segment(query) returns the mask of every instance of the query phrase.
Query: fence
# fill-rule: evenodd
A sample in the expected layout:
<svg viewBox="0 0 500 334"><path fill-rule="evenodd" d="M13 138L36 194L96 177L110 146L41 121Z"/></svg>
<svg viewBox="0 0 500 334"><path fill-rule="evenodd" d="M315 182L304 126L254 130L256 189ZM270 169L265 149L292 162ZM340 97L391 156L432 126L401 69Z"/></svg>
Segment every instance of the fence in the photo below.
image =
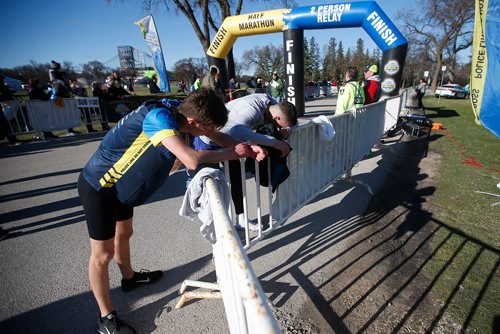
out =
<svg viewBox="0 0 500 334"><path fill-rule="evenodd" d="M319 128L313 121L295 128L290 138L290 143L293 148L288 158L288 166L291 174L286 181L280 185L273 196L269 186L265 191L260 185L259 163L255 162L255 180L246 181L245 162L240 160L242 174L245 226L244 248L236 234L231 217L231 211L223 206L219 195L211 191L209 195L217 238L214 248L215 265L219 284L214 284L192 281L185 281L181 289L181 295L188 285L220 290L216 297L222 296L231 333L278 333L274 318L269 308L259 283L244 252L281 225L293 214L299 210L333 183L350 174L351 169L377 144L386 131L396 125L404 96L399 96L358 109L354 112L329 117L337 135L330 141L320 141ZM251 238L248 227L248 219L250 215L256 217L259 229L256 236ZM249 198L248 186L256 186L255 198ZM227 162L225 165L226 179L229 180ZM267 211L267 227L263 223ZM266 169L270 176L270 161ZM186 298L182 296L179 308ZM203 294L194 295L204 298ZM249 203L254 204L250 209Z"/></svg>
<svg viewBox="0 0 500 334"><path fill-rule="evenodd" d="M338 93L338 87L336 86L306 86L304 91L305 95L306 98L310 98L324 96L330 96L337 95Z"/></svg>
<svg viewBox="0 0 500 334"><path fill-rule="evenodd" d="M93 123L101 123L105 121L99 105L99 101L97 97L80 97L78 98L67 98L60 100L38 101L40 100L17 100L1 102L2 109L9 125L11 135L17 135L48 131L63 130L82 125L90 125Z"/></svg>

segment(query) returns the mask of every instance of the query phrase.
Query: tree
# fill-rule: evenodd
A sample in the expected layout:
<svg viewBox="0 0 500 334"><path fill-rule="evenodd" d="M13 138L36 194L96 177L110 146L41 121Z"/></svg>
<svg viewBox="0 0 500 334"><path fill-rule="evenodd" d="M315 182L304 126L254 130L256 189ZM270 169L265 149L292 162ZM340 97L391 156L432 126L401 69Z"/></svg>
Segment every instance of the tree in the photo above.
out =
<svg viewBox="0 0 500 334"><path fill-rule="evenodd" d="M336 59L336 48L337 44L335 38L331 37L328 44L324 59L323 60L323 73L322 75L324 79L328 79L332 77L334 75Z"/></svg>
<svg viewBox="0 0 500 334"><path fill-rule="evenodd" d="M279 73L283 73L284 69L283 56L283 51L282 47L277 47L271 44L263 47L256 47L250 50L245 51L242 57L243 65L243 69L248 70L254 67L255 71L255 75L259 76L267 80L269 80L272 72L275 70L279 72Z"/></svg>
<svg viewBox="0 0 500 334"><path fill-rule="evenodd" d="M337 53L337 60L334 73L334 80L343 80L343 77L345 72L347 68L346 64L346 60L344 54L343 45L342 41L340 41L338 46Z"/></svg>
<svg viewBox="0 0 500 334"><path fill-rule="evenodd" d="M85 78L90 81L96 80L100 81L106 77L108 72L110 72L110 69L105 66L102 62L95 60L94 60L82 65L81 64L82 70L81 76Z"/></svg>
<svg viewBox="0 0 500 334"><path fill-rule="evenodd" d="M402 12L398 13L399 20L403 22L403 31L409 37L415 37L416 44L427 48L427 52L430 58L434 61L435 65L432 78L432 90L435 91L439 78L442 65L446 64L450 68L451 72L455 71L456 61L456 57L458 53L472 45L472 24L474 16L474 1L450 0L420 0L420 7L425 12L421 15L414 15L415 11L406 9Z"/></svg>
<svg viewBox="0 0 500 334"><path fill-rule="evenodd" d="M352 59L351 66L357 67L359 69L366 67L368 59L365 57L364 48L364 40L360 37L357 41L356 45L356 49L353 55Z"/></svg>
<svg viewBox="0 0 500 334"><path fill-rule="evenodd" d="M174 64L174 78L179 81L183 80L185 83L193 84L197 74L203 76L208 69L206 65L206 61L202 58L185 58L178 61Z"/></svg>
<svg viewBox="0 0 500 334"><path fill-rule="evenodd" d="M309 71L311 74L311 80L313 81L317 81L321 79L320 66L320 54L319 47L313 35L310 39L309 46Z"/></svg>

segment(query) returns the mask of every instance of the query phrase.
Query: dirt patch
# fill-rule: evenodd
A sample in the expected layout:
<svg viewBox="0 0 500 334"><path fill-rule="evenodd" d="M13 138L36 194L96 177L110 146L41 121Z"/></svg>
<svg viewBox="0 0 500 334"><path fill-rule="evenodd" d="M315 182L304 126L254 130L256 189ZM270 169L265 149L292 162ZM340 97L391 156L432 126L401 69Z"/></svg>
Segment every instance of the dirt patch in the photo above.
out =
<svg viewBox="0 0 500 334"><path fill-rule="evenodd" d="M322 284L317 291L320 303L313 298L304 305L297 318L293 320L281 316L280 324L284 333L356 333L360 332L373 333L460 333L461 327L454 323L446 313L442 303L432 294L432 283L423 275L422 270L433 254L431 242L439 226L431 221L433 209L430 203L435 190L438 169L441 157L435 152L427 152L428 141L425 137L404 142L398 153L397 162L392 166L383 187L373 198L363 218L363 227L346 239L347 248L340 254L331 254L336 259L333 265L322 271L322 275L329 277L328 284ZM304 326L296 325L301 323L301 318Z"/></svg>

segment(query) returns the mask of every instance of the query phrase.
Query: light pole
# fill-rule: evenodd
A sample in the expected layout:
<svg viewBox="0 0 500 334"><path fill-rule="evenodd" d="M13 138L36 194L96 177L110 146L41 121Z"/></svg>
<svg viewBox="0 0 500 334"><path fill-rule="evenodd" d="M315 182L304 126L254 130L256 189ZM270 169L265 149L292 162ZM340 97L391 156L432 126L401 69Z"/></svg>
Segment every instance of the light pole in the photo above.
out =
<svg viewBox="0 0 500 334"><path fill-rule="evenodd" d="M440 87L441 87L438 100L438 104L440 103L440 99L442 94L442 89L444 77L444 74L446 70L446 66L444 64L441 69L442 71L442 75Z"/></svg>

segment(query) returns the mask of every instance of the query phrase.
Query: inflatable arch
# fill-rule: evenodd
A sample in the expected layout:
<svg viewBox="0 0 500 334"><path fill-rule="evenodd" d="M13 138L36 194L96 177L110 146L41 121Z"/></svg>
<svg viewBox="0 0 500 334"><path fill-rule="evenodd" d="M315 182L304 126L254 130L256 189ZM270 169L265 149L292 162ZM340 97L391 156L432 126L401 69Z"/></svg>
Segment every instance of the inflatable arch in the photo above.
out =
<svg viewBox="0 0 500 334"><path fill-rule="evenodd" d="M304 89L304 59L303 50L304 30L355 27L362 27L374 41L383 53L379 72L381 79L381 98L397 95L399 91L405 58L407 50L407 40L399 31L377 4L373 1L363 1L305 6L292 9L282 9L238 15L226 18L214 38L207 52L207 57L210 65L218 68L222 82L223 87L227 89L228 81L225 59L237 37L278 32L284 33L285 76L286 87L285 91L286 99L296 105L299 116L303 116L305 108Z"/></svg>

